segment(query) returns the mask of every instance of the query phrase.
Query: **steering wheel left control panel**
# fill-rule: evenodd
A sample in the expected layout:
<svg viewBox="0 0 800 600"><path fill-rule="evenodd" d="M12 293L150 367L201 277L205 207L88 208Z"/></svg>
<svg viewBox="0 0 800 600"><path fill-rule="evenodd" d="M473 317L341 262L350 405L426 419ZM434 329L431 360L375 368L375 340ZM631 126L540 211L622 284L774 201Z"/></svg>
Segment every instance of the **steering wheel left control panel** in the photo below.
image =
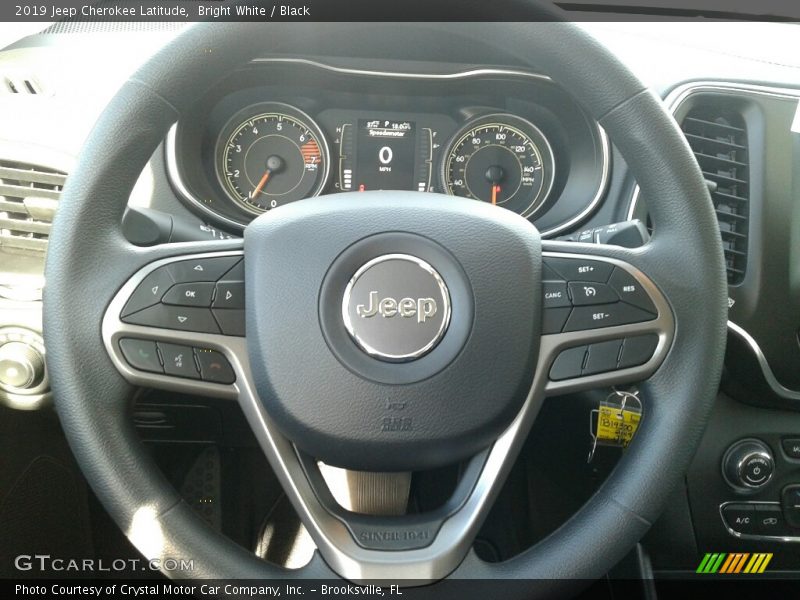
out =
<svg viewBox="0 0 800 600"><path fill-rule="evenodd" d="M244 260L241 250L180 256L159 260L145 266L124 285L110 305L103 323L103 336L106 347L117 367L132 383L158 385L166 388L223 397L237 398L237 362L246 361L245 342L245 303Z"/></svg>

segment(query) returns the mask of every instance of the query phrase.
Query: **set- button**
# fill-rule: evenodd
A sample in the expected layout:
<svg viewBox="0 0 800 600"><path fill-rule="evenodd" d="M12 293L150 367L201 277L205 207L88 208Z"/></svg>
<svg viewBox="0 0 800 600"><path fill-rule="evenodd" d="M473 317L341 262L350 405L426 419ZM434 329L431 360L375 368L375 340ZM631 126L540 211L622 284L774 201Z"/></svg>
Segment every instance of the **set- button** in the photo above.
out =
<svg viewBox="0 0 800 600"><path fill-rule="evenodd" d="M546 257L544 261L543 304L543 334L549 334L594 329L648 321L657 317L657 310L649 295L632 275L623 269L602 261Z"/></svg>

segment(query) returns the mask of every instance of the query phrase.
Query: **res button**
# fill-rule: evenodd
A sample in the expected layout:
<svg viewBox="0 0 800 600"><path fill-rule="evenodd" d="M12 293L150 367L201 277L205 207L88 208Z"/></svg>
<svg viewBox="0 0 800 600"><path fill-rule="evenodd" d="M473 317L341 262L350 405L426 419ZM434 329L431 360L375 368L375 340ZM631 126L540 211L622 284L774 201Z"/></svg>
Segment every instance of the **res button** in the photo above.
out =
<svg viewBox="0 0 800 600"><path fill-rule="evenodd" d="M657 314L657 310L648 294L642 287L640 283L628 272L620 268L615 268L608 282L608 284L616 293L622 301L653 314Z"/></svg>

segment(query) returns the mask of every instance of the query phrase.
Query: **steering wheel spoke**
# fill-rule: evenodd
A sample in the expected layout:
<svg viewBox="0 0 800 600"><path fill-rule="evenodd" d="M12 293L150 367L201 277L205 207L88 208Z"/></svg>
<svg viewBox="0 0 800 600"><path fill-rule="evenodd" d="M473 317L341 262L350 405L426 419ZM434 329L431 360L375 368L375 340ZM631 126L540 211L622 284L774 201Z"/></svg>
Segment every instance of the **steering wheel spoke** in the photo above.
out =
<svg viewBox="0 0 800 600"><path fill-rule="evenodd" d="M241 383L249 370L245 339L243 251L230 242L224 243L226 250L219 250L219 242L201 242L158 247L140 254L140 260L145 264L124 283L110 304L103 319L102 330L104 344L116 367L130 384L231 399L239 398Z"/></svg>
<svg viewBox="0 0 800 600"><path fill-rule="evenodd" d="M545 393L552 395L593 388L630 383L646 379L657 370L669 350L674 334L674 320L670 306L654 281L647 275L649 255L646 249L631 250L618 247L552 242L545 245L543 256L543 327L537 371L546 375Z"/></svg>

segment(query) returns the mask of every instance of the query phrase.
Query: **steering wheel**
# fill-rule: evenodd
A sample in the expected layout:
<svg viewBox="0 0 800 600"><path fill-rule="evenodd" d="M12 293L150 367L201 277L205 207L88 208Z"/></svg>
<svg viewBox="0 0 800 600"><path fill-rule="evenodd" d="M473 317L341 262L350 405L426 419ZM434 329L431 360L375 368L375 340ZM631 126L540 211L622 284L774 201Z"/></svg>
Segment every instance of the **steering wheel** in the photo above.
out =
<svg viewBox="0 0 800 600"><path fill-rule="evenodd" d="M350 580L535 579L552 587L556 580L600 578L642 537L689 466L715 397L725 348L726 286L723 256L712 206L702 176L680 131L653 93L581 29L569 24L478 24L346 25L201 24L188 29L146 63L118 92L99 119L65 188L50 240L44 310L47 357L59 417L81 469L108 512L146 558L193 558L192 578L343 578ZM133 185L170 127L213 81L262 53L307 51L309 39L320 55L379 40L386 53L433 52L442 39L480 44L511 56L551 78L582 102L621 152L649 201L655 234L638 249L543 240L529 221L487 204L437 194L397 191L322 196L278 208L253 220L243 239L137 248L123 238L120 221ZM189 391L239 402L259 442L318 550L310 564L292 572L267 563L205 526L159 472L138 441L129 413L134 385ZM484 563L469 549L546 396L639 381L646 412L636 438L608 478L580 511L544 540L505 563ZM363 515L340 508L320 477L317 461L360 471L412 471L463 462L466 466L450 500L433 512L402 516ZM197 286L246 292L244 302L210 320L209 300L176 312L163 293ZM542 281L614 289L623 301L600 306L554 306ZM562 370L576 352L585 357L607 358L612 347L622 358L598 369ZM177 363L180 353L192 374Z"/></svg>

